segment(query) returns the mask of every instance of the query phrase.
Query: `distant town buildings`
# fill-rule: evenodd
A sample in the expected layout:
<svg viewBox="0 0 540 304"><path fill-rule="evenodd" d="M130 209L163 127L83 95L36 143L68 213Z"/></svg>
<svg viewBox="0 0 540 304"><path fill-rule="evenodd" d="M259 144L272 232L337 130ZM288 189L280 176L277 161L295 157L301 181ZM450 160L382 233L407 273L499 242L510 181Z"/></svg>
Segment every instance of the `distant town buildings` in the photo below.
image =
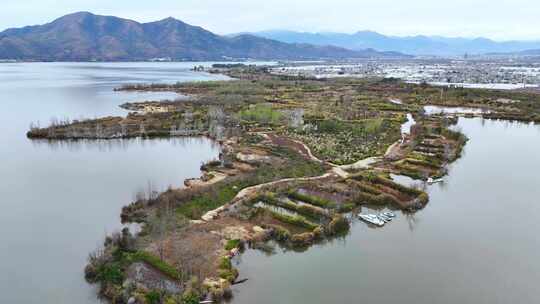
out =
<svg viewBox="0 0 540 304"><path fill-rule="evenodd" d="M508 89L528 87L536 87L540 85L540 63L528 62L517 62L505 60L444 60L440 60L368 61L353 63L322 63L306 65L297 64L280 66L272 69L272 73L283 75L290 75L316 78L339 77L373 77L398 78L408 82L419 83L429 83L435 85L447 85L469 87Z"/></svg>

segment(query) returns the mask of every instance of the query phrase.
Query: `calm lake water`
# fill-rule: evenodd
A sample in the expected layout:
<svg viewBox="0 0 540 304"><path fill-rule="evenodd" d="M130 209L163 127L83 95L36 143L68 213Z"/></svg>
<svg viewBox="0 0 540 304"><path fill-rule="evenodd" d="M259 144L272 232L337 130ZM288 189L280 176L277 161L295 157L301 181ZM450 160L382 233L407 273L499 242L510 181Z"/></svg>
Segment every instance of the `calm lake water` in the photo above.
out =
<svg viewBox="0 0 540 304"><path fill-rule="evenodd" d="M151 182L162 190L169 185L182 186L184 178L200 176L200 163L217 157L219 148L208 140L191 138L166 140L132 140L64 142L53 144L29 141L25 135L30 123L40 121L42 126L47 125L52 117L62 118L97 117L107 115L127 115L118 105L126 102L150 99L175 98L174 94L146 94L113 92L113 88L125 83L168 82L219 79L224 77L188 71L194 63L132 63L106 64L32 63L28 64L0 64L0 131L0 171L2 175L0 185L0 303L98 303L94 289L84 281L83 272L87 255L101 243L105 235L121 228L119 216L121 207L132 201L135 192Z"/></svg>
<svg viewBox="0 0 540 304"><path fill-rule="evenodd" d="M247 282L234 288L233 304L273 304L304 303L317 304L340 303L403 303L407 304L460 303L540 303L540 292L537 285L540 280L540 182L538 178L540 167L540 126L461 118L458 127L470 138L462 158L452 165L444 184L429 185L430 203L412 217L398 212L398 218L382 228L374 229L357 220L353 222L351 232L345 237L324 245L314 246L304 253L286 252L278 249L276 254L268 256L259 251L248 251L237 261L241 278L250 278Z"/></svg>
<svg viewBox="0 0 540 304"><path fill-rule="evenodd" d="M280 252L269 257L258 251L248 251L242 257L239 265L241 276L251 279L246 283L235 287L235 304L336 303L538 303L539 298L536 286L540 278L540 244L537 233L540 229L540 184L536 175L540 165L540 127L534 126L460 118L459 126L470 138L463 158L453 165L444 184L429 186L431 201L425 209L408 218L398 212L398 218L381 229L373 229L356 220L349 235L325 245L316 246L303 253ZM83 280L83 269L88 253L98 246L106 234L120 228L120 208L132 200L134 193L150 181L160 188L181 184L185 178L198 176L200 163L217 156L218 147L203 139L90 141L52 143L27 141L25 134L31 122L48 123L52 117L73 118L126 114L118 105L126 102L150 99L173 98L174 94L145 94L112 92L113 88L125 83L168 82L217 79L222 77L189 71L191 63L53 64L0 64L0 130L0 169L3 174L0 186L0 303L97 303L94 289Z"/></svg>

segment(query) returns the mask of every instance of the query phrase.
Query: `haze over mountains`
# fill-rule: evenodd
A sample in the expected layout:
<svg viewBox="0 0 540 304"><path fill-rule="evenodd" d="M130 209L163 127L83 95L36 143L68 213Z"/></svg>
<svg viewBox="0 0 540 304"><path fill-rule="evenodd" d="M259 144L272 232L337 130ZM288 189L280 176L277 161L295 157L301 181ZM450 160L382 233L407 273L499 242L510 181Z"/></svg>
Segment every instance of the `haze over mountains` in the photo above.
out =
<svg viewBox="0 0 540 304"><path fill-rule="evenodd" d="M79 12L62 17L48 24L6 30L0 33L0 59L55 61L116 61L147 60L155 58L169 58L173 60L213 60L236 59L290 59L294 60L311 59L332 59L401 56L403 55L391 52L384 53L371 50L350 50L340 47L290 43L286 43L246 34L233 37L219 36L200 27L192 26L181 21L171 18L149 23L143 23L111 16L100 16L85 12Z"/></svg>
<svg viewBox="0 0 540 304"><path fill-rule="evenodd" d="M283 30L276 30L252 33L257 36L289 43L307 43L315 45L332 45L355 50L371 48L381 51L392 51L415 55L425 55L452 56L468 54L505 53L514 53L536 49L540 49L540 41L513 41L499 42L484 38L469 39L467 38L449 38L437 36L415 36L405 37L387 36L371 31L360 31L354 34L336 33L331 32L321 33L315 33L299 32Z"/></svg>

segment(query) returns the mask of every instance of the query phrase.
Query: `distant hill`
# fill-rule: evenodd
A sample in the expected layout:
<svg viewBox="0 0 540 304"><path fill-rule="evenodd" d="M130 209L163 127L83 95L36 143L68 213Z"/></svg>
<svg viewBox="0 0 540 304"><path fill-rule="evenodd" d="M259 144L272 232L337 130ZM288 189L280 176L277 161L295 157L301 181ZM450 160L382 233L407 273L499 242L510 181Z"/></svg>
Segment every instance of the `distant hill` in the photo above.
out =
<svg viewBox="0 0 540 304"><path fill-rule="evenodd" d="M322 33L314 33L287 31L265 31L252 34L257 36L289 43L307 43L317 45L331 45L356 50L371 48L381 51L392 51L415 55L426 55L449 56L464 55L465 53L474 54L516 52L532 49L540 49L540 41L513 41L499 42L484 38L469 39L467 38L449 38L437 36L417 36L403 37L387 36L371 31L360 31L354 34L334 33L330 32Z"/></svg>
<svg viewBox="0 0 540 304"><path fill-rule="evenodd" d="M527 50L519 52L519 55L530 56L540 56L540 49L534 49L532 50Z"/></svg>
<svg viewBox="0 0 540 304"><path fill-rule="evenodd" d="M200 27L193 26L172 18L149 23L141 23L116 17L95 15L87 12L80 12L62 17L48 24L6 30L0 33L0 59L55 61L117 61L146 60L156 58L169 58L173 60L212 60L235 59L284 59L299 60L361 58L369 57L404 56L393 52L384 53L371 50L349 50L341 47L281 42L246 34L233 37L218 36Z"/></svg>
<svg viewBox="0 0 540 304"><path fill-rule="evenodd" d="M497 52L487 53L486 55L492 56L505 57L540 57L540 49L527 49L527 50L512 52Z"/></svg>

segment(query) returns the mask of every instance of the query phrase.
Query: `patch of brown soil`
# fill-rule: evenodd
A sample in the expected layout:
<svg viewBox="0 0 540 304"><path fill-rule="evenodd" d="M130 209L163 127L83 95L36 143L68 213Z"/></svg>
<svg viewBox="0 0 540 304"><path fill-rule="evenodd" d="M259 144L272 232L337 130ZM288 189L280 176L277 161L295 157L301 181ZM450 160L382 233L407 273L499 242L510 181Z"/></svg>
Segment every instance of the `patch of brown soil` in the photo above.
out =
<svg viewBox="0 0 540 304"><path fill-rule="evenodd" d="M253 224L230 217L221 217L210 222L198 224L193 224L179 231L175 231L161 241L154 241L147 249L158 257L162 255L165 261L183 271L187 278L191 275L195 275L201 278L214 277L219 276L217 272L219 260L225 253L224 246L227 240L232 238L236 238L243 235L247 237L253 233Z"/></svg>
<svg viewBox="0 0 540 304"><path fill-rule="evenodd" d="M311 155L304 145L291 139L287 137L277 135L272 133L267 133L269 134L266 134L271 143L278 146L286 147L296 152L297 152L305 158L307 159L311 159Z"/></svg>
<svg viewBox="0 0 540 304"><path fill-rule="evenodd" d="M414 200L414 197L411 196L401 192L400 191L384 185L380 184L376 184L372 185L374 186L382 192L386 194L388 194L396 198L399 202L403 202L405 203Z"/></svg>

